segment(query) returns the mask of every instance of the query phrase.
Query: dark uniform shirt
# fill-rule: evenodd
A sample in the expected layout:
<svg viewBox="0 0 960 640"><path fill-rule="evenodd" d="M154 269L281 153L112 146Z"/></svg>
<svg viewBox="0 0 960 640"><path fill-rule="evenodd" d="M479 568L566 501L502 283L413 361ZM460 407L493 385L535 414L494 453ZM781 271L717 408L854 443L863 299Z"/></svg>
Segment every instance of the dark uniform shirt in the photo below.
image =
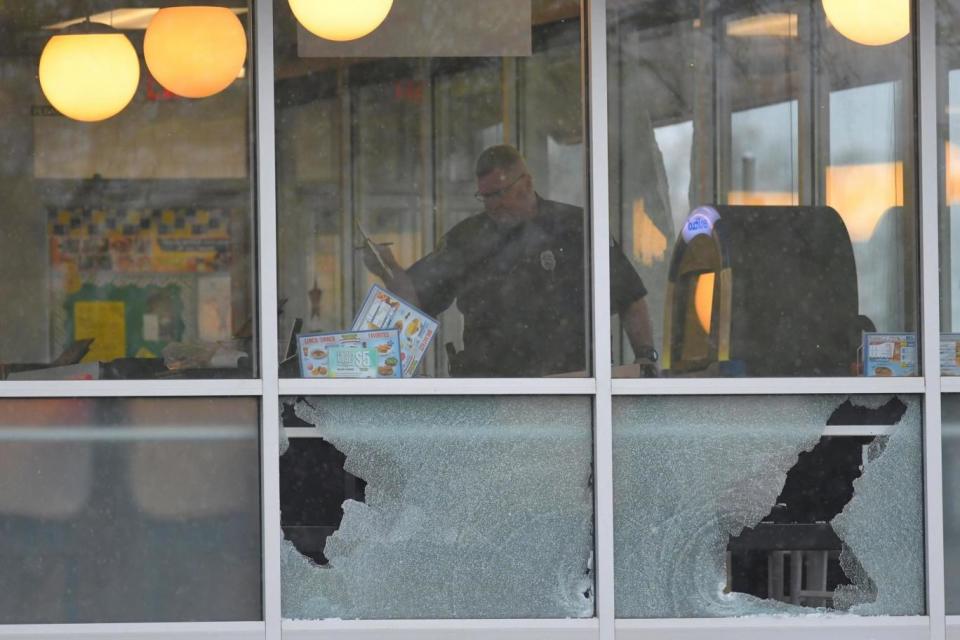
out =
<svg viewBox="0 0 960 640"><path fill-rule="evenodd" d="M485 213L475 215L453 227L442 239L436 249L408 269L424 312L437 316L455 301L464 318L463 350L451 365L452 375L496 377L535 377L586 369L586 267L583 209L538 198L538 213L533 219L504 230ZM646 294L642 281L616 244L611 249L612 306L617 313Z"/></svg>

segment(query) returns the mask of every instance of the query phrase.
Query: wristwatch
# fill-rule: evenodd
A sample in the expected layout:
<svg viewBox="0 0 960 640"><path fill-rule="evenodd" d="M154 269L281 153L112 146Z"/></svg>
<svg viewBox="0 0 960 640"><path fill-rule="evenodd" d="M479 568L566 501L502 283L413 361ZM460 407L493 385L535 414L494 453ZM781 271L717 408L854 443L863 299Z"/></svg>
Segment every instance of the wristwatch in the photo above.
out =
<svg viewBox="0 0 960 640"><path fill-rule="evenodd" d="M635 352L635 364L642 360L645 362L655 363L659 361L659 352L652 346L647 345L636 348Z"/></svg>

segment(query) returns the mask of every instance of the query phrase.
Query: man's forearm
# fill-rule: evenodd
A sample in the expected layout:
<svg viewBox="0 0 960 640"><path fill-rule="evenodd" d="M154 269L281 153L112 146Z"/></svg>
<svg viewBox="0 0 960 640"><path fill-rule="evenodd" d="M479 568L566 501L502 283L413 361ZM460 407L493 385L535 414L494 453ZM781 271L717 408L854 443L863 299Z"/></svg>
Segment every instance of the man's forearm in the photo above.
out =
<svg viewBox="0 0 960 640"><path fill-rule="evenodd" d="M415 307L421 306L412 280L403 268L393 268L393 278L384 278L384 284L386 288Z"/></svg>
<svg viewBox="0 0 960 640"><path fill-rule="evenodd" d="M381 244L374 253L375 248L365 247L363 251L363 262L369 270L383 281L384 287L413 305L419 307L419 301L413 281L407 272L399 263L389 247Z"/></svg>
<svg viewBox="0 0 960 640"><path fill-rule="evenodd" d="M621 325L626 334L635 354L639 352L642 347L653 347L653 331L648 308L645 299L637 299L621 312Z"/></svg>

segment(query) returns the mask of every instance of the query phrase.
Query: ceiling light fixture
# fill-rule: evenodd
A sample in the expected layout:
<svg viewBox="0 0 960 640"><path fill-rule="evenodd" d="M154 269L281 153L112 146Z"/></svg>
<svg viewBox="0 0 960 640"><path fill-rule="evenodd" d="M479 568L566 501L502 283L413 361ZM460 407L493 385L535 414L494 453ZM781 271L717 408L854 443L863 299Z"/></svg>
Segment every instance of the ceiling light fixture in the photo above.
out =
<svg viewBox="0 0 960 640"><path fill-rule="evenodd" d="M144 39L144 55L147 66L153 76L164 88L180 96L190 98L205 98L221 92L237 79L246 62L247 40L243 26L233 11L224 7L202 6L181 6L161 9L155 14L146 31Z"/></svg>
<svg viewBox="0 0 960 640"><path fill-rule="evenodd" d="M910 0L822 0L823 8L829 21L838 32L851 41L868 46L880 46L890 44L903 38L910 33Z"/></svg>
<svg viewBox="0 0 960 640"><path fill-rule="evenodd" d="M55 109L67 117L84 122L97 122L112 117L124 109L132 99L139 85L140 63L133 45L125 35L109 27L87 21L69 28L51 38L44 47L39 64L39 78L43 94Z"/></svg>
<svg viewBox="0 0 960 640"><path fill-rule="evenodd" d="M726 30L728 36L750 38L766 37L773 38L798 38L798 15L788 13L771 13L737 19L728 23Z"/></svg>
<svg viewBox="0 0 960 640"><path fill-rule="evenodd" d="M289 0L290 7L295 17L301 25L316 36L333 41L345 41L356 40L369 34L378 28L388 16L393 4L393 0Z"/></svg>

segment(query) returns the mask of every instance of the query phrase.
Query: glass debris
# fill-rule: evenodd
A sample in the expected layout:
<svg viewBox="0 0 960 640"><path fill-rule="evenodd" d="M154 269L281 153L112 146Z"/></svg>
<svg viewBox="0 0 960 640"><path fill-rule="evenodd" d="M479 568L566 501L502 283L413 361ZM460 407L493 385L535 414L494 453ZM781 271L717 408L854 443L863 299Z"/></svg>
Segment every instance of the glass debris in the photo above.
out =
<svg viewBox="0 0 960 640"><path fill-rule="evenodd" d="M616 616L626 618L691 618L778 614L807 615L835 612L868 615L923 614L923 553L920 412L918 403L908 399L892 435L869 438L861 475L853 482L855 493L840 513L830 523L844 545L840 560L849 583L830 595L834 609L806 607L729 590L727 551L730 540L765 520L776 508L787 478L801 453L814 449L845 397L644 398L614 399ZM853 398L854 405L882 408L888 399Z"/></svg>
<svg viewBox="0 0 960 640"><path fill-rule="evenodd" d="M284 539L282 556L284 617L292 619L493 618L568 618L593 616L593 577L590 571L593 541L591 404L581 398L351 398L300 399L295 406L297 417L317 427L318 434L346 455L345 470L367 482L365 502L345 501L340 528L325 541L326 567L312 563Z"/></svg>

